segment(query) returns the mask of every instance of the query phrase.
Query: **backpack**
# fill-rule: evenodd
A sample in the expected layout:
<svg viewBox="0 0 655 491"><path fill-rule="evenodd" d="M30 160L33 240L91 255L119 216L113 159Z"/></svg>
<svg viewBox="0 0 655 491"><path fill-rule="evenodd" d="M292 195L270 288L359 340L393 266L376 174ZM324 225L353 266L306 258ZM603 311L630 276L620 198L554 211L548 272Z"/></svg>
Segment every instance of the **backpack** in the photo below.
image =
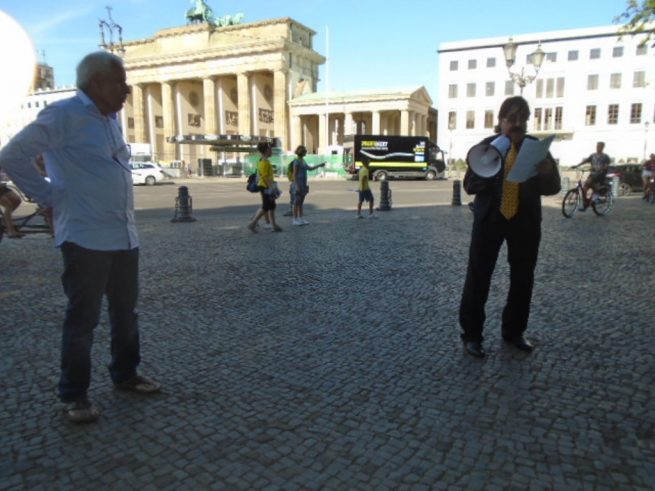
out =
<svg viewBox="0 0 655 491"><path fill-rule="evenodd" d="M296 161L296 159L294 159L288 164L287 171L287 176L289 180L289 181L293 181L293 173L294 165Z"/></svg>
<svg viewBox="0 0 655 491"><path fill-rule="evenodd" d="M254 193L256 193L260 191L258 184L257 172L251 174L250 175L247 180L247 183L246 188L249 192Z"/></svg>

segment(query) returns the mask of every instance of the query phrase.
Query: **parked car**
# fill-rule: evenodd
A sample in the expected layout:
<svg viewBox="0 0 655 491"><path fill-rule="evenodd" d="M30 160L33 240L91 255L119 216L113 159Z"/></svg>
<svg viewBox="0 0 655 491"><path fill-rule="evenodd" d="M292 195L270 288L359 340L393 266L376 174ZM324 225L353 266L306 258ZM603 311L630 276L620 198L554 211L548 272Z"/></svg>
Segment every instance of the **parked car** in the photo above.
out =
<svg viewBox="0 0 655 491"><path fill-rule="evenodd" d="M614 164L609 166L607 176L608 180L611 181L614 176L619 177L619 195L627 195L634 191L643 191L643 183L641 175L642 171L642 167L641 164Z"/></svg>
<svg viewBox="0 0 655 491"><path fill-rule="evenodd" d="M133 181L133 184L137 184L154 185L159 182L169 180L171 177L160 165L152 162L131 162L130 164Z"/></svg>

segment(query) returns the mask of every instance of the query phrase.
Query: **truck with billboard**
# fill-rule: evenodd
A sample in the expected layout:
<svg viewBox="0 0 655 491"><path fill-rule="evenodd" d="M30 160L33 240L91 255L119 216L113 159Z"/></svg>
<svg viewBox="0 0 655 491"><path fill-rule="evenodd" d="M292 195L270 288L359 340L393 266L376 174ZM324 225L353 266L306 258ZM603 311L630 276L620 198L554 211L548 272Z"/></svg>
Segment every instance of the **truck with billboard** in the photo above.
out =
<svg viewBox="0 0 655 491"><path fill-rule="evenodd" d="M416 136L376 135L355 135L344 138L343 151L343 166L348 174L355 175L361 166L362 159L366 157L370 162L369 166L373 180L384 180L390 178L412 178L432 180L443 177L446 166L443 152L438 145L426 137Z"/></svg>

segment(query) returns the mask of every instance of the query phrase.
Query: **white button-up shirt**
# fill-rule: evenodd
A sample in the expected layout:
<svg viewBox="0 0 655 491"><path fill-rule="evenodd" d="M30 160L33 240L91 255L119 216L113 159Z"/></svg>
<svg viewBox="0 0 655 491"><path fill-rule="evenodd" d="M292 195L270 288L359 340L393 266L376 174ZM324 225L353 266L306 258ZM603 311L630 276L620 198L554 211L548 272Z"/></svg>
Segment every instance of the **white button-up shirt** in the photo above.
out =
<svg viewBox="0 0 655 491"><path fill-rule="evenodd" d="M134 206L131 171L129 165L129 148L125 142L114 114L103 116L90 98L79 89L74 97L53 103L40 112L36 120L19 132L0 152L0 165L22 191L43 206L53 208L56 246L68 241L89 249L105 251L133 249L139 246L134 217ZM40 175L33 164L35 156L43 152L49 182Z"/></svg>

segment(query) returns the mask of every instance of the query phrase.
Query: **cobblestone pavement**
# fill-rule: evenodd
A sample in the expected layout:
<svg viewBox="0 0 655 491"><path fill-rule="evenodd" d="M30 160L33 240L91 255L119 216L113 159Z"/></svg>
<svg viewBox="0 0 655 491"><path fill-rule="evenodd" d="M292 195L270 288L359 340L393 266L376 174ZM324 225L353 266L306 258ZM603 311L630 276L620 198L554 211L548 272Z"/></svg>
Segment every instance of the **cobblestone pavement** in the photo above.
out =
<svg viewBox="0 0 655 491"><path fill-rule="evenodd" d="M482 362L464 354L458 337L457 316L472 217L465 206L396 207L376 220L355 220L353 210L311 208L306 228L286 226L284 233L250 233L244 226L255 205L225 213L201 209L193 224L171 224L171 210L143 210L138 213L142 246L140 317L143 362L140 370L164 383L164 393L146 398L113 392L105 366L110 358L106 316L96 331L91 399L104 411L97 425L73 426L64 421L56 398L60 329L65 301L59 282L62 259L45 236L0 242L0 381L3 397L0 406L0 489L288 489L655 490L655 426L653 325L653 228L655 209L636 197L621 198L610 217L598 218L589 211L564 220L554 199L548 198L529 334L537 349L529 356L502 346L498 327L507 286L507 266L502 255L489 299L485 347L490 355Z"/></svg>

